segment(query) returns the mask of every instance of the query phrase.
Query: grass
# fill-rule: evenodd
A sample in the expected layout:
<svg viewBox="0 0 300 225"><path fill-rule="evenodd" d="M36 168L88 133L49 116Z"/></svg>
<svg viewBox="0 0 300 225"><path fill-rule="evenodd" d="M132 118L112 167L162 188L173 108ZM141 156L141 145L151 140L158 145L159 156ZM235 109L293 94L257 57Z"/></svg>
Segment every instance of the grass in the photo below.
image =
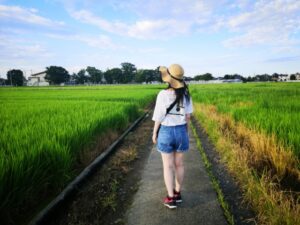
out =
<svg viewBox="0 0 300 225"><path fill-rule="evenodd" d="M266 159L268 156L256 161L255 158L260 159L254 155L255 153L249 149L250 144L236 142L236 136L232 136L231 129L234 129L234 124L228 129L228 118L217 113L213 106L210 107L195 103L196 112L195 116L205 128L207 132L212 139L216 147L220 154L222 162L226 164L229 171L237 180L243 192L244 198L252 207L257 214L258 222L260 224L300 224L300 206L295 197L297 193L284 190L280 188L278 181L279 181L286 176L280 177L280 174L274 173L270 173L273 171L264 163L270 161ZM251 143L250 136L244 135L249 138L249 142ZM241 130L248 130L245 127ZM279 152L285 154L285 151ZM227 126L227 130L223 128ZM249 134L253 134L252 130ZM263 145L264 142L259 142Z"/></svg>
<svg viewBox="0 0 300 225"><path fill-rule="evenodd" d="M300 120L300 103L299 99L300 95L300 83L252 83L250 84L237 84L197 85L193 85L190 87L192 96L194 101L206 104L215 105L218 112L229 115L236 121L241 122L250 128L264 132L268 135L272 135L276 136L277 143L281 143L286 147L291 147L296 156L300 158L300 135L298 134L300 129L300 123L295 122Z"/></svg>
<svg viewBox="0 0 300 225"><path fill-rule="evenodd" d="M46 196L50 193L59 191L74 175L74 165L85 147L95 136L104 135L109 131L115 130L119 131L125 129L127 125L141 114L144 107L154 100L159 88L158 86L145 86L122 85L116 86L71 87L9 88L0 88L0 95L0 132L0 216L9 219L15 214L22 212L42 196Z"/></svg>
<svg viewBox="0 0 300 225"><path fill-rule="evenodd" d="M107 208L111 210L115 211L117 206L117 193L119 186L119 182L116 180L112 180L110 183L108 193L102 200L101 202L100 200L101 205L103 208Z"/></svg>
<svg viewBox="0 0 300 225"><path fill-rule="evenodd" d="M224 211L224 214L227 220L228 224L232 225L234 224L234 220L233 216L230 211L229 206L224 197L222 190L218 181L213 174L212 170L212 166L208 159L204 150L201 143L200 139L197 135L197 133L196 129L192 123L191 126L191 127L196 140L197 146L198 149L204 162L205 166L212 183L213 187L215 190L217 194L219 202Z"/></svg>
<svg viewBox="0 0 300 225"><path fill-rule="evenodd" d="M300 199L298 190L300 181L298 143L299 135L297 131L299 124L289 118L281 120L273 119L287 117L298 118L299 112L294 110L299 104L299 92L297 88L299 84L249 84L237 85L213 85L192 87L193 99L195 103L195 115L204 127L220 153L222 162L226 164L228 169L237 179L243 192L245 200L249 203L256 212L259 224L300 224ZM291 141L286 140L289 136L295 137ZM286 123L291 125L288 130ZM290 134L284 136L284 131ZM277 129L270 129L270 127L277 127ZM283 109L282 105L289 106Z"/></svg>

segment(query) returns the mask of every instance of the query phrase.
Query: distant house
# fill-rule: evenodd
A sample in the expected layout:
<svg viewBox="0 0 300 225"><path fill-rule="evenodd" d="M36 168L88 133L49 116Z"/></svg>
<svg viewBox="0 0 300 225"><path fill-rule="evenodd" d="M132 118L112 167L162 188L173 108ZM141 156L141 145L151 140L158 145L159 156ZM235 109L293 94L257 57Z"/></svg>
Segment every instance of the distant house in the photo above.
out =
<svg viewBox="0 0 300 225"><path fill-rule="evenodd" d="M5 85L6 83L6 79L2 78L0 78L0 85Z"/></svg>
<svg viewBox="0 0 300 225"><path fill-rule="evenodd" d="M281 74L279 75L278 76L277 81L285 81L289 80L289 76L286 74Z"/></svg>
<svg viewBox="0 0 300 225"><path fill-rule="evenodd" d="M300 73L297 73L289 75L289 80L300 80Z"/></svg>
<svg viewBox="0 0 300 225"><path fill-rule="evenodd" d="M288 75L286 74L282 74L278 75L278 77L279 78L275 77L271 80L278 81L292 81L294 80L299 81L300 79L300 73L297 73Z"/></svg>
<svg viewBox="0 0 300 225"><path fill-rule="evenodd" d="M49 81L48 83L45 79L46 73L46 71L44 71L39 73L33 74L29 77L28 76L27 86L49 86Z"/></svg>
<svg viewBox="0 0 300 225"><path fill-rule="evenodd" d="M223 79L222 82L225 83L241 83L244 82L240 79Z"/></svg>

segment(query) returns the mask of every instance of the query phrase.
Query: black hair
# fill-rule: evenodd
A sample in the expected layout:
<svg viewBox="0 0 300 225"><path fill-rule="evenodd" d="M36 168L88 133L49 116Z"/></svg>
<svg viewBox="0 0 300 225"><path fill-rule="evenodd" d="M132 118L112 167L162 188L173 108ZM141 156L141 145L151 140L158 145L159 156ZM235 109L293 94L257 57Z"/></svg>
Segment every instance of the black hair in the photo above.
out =
<svg viewBox="0 0 300 225"><path fill-rule="evenodd" d="M169 84L168 83L168 87L166 89L172 88L175 90L176 100L177 107L177 111L179 111L180 102L181 103L183 103L183 98L185 97L186 100L189 104L190 99L190 95L188 87L186 83L184 82L183 81L184 87L178 88L176 89L174 88Z"/></svg>

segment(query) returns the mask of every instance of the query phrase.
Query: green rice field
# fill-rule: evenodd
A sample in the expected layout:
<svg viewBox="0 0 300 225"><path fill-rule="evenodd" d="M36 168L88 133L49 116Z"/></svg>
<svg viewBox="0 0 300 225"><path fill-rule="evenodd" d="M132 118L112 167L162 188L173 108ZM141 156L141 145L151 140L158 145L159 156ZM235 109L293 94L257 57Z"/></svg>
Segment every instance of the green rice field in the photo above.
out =
<svg viewBox="0 0 300 225"><path fill-rule="evenodd" d="M8 214L31 201L35 201L35 197L41 195L48 190L57 190L61 188L72 178L74 163L80 151L96 135L100 135L109 130L118 131L124 130L130 122L140 116L144 108L155 99L159 86L143 86L121 85L119 86L61 87L46 87L0 88L0 95L0 192L0 208L1 214Z"/></svg>
<svg viewBox="0 0 300 225"><path fill-rule="evenodd" d="M239 84L219 84L197 85L191 85L190 89L194 102L198 102L206 104L215 105L217 108L218 112L230 115L235 121L239 121L251 128L264 132L269 135L274 134L279 142L283 144L287 147L291 147L296 156L300 159L300 83L241 83Z"/></svg>
<svg viewBox="0 0 300 225"><path fill-rule="evenodd" d="M27 202L36 202L39 196L46 196L49 190L58 192L75 176L74 167L76 160L86 145L95 137L110 131L122 131L135 119L142 114L144 108L150 103L154 101L158 91L164 86L148 85L118 85L113 86L47 87L0 88L0 217L6 218L16 213L21 213L24 207L28 206ZM292 149L295 155L300 159L300 83L248 83L244 84L222 84L190 85L190 90L194 103L202 103L216 106L218 113L229 115L236 121L241 122L251 129L261 131L269 135L275 135L277 141Z"/></svg>

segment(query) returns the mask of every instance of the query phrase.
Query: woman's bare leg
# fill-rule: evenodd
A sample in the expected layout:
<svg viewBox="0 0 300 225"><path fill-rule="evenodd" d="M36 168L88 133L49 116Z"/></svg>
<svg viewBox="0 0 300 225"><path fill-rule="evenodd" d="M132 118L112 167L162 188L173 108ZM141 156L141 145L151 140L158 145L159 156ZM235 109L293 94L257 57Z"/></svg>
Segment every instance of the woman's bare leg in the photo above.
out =
<svg viewBox="0 0 300 225"><path fill-rule="evenodd" d="M174 183L173 185L174 179L174 153L161 153L162 157L163 165L164 179L168 194L169 197L173 197L174 195L173 191L174 189Z"/></svg>
<svg viewBox="0 0 300 225"><path fill-rule="evenodd" d="M180 193L181 189L184 176L184 153L180 153L176 152L174 157L175 163L175 190Z"/></svg>

